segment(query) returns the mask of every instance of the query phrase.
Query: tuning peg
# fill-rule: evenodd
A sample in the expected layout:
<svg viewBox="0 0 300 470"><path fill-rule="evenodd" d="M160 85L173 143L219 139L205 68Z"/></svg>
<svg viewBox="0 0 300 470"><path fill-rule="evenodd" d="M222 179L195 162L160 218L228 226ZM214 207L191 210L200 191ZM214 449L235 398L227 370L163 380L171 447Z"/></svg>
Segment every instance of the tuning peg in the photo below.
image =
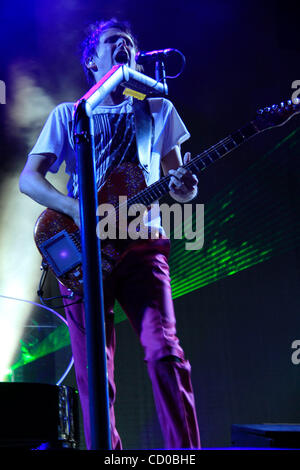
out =
<svg viewBox="0 0 300 470"><path fill-rule="evenodd" d="M264 112L262 108L261 108L257 110L258 115L259 114L263 114L263 112Z"/></svg>
<svg viewBox="0 0 300 470"><path fill-rule="evenodd" d="M281 108L284 108L285 107L285 103L283 102L281 102L280 105Z"/></svg>
<svg viewBox="0 0 300 470"><path fill-rule="evenodd" d="M266 112L270 112L271 108L269 107L265 107L264 110Z"/></svg>

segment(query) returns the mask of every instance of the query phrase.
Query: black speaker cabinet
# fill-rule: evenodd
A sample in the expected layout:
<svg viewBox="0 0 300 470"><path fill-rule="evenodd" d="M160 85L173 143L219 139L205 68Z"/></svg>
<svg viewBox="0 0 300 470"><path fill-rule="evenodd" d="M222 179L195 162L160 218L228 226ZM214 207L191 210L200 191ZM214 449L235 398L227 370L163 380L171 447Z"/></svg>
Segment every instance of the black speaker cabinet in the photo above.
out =
<svg viewBox="0 0 300 470"><path fill-rule="evenodd" d="M7 448L16 447L28 449L60 449L65 448L76 449L79 445L79 425L78 402L77 392L73 389L69 387L35 383L0 383L0 448Z"/></svg>
<svg viewBox="0 0 300 470"><path fill-rule="evenodd" d="M231 436L232 446L237 447L247 447L251 448L255 447L274 448L300 449L300 424L243 424L245 425L237 424L233 424L231 430Z"/></svg>

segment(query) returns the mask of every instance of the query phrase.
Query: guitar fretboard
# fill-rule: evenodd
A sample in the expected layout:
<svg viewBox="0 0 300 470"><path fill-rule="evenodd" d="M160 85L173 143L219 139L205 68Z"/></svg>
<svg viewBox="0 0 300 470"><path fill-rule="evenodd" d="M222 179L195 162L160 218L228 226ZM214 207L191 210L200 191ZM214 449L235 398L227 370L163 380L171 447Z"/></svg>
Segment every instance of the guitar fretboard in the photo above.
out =
<svg viewBox="0 0 300 470"><path fill-rule="evenodd" d="M195 157L189 162L182 167L185 168L196 174L201 172L214 163L215 163L258 133L261 132L252 120L250 123L231 134L227 137ZM141 204L148 206L162 198L166 194L169 192L170 175L166 175L159 180L128 200L127 202L129 206L136 204Z"/></svg>

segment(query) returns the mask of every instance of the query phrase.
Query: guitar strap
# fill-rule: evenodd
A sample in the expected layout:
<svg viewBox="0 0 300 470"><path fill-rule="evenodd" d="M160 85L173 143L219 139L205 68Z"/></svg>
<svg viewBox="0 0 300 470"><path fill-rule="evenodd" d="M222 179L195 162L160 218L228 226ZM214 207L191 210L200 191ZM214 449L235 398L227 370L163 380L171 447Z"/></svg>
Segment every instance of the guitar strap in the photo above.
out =
<svg viewBox="0 0 300 470"><path fill-rule="evenodd" d="M143 100L142 101L134 98L133 101L133 110L135 119L136 139L137 149L139 157L140 162L144 170L149 173L150 169L150 159L154 135L153 115L151 115L149 103L147 99Z"/></svg>

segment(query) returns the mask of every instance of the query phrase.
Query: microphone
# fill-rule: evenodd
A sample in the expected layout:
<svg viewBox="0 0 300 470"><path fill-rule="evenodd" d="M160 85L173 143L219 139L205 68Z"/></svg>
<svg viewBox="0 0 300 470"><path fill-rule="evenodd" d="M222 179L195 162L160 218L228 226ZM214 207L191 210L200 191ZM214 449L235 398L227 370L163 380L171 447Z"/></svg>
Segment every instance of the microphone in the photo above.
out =
<svg viewBox="0 0 300 470"><path fill-rule="evenodd" d="M143 64L147 62L155 61L159 59L163 59L167 56L171 54L173 52L177 52L177 50L172 48L168 48L168 49L157 50L149 51L142 51L138 52L135 58L136 63L139 64Z"/></svg>

